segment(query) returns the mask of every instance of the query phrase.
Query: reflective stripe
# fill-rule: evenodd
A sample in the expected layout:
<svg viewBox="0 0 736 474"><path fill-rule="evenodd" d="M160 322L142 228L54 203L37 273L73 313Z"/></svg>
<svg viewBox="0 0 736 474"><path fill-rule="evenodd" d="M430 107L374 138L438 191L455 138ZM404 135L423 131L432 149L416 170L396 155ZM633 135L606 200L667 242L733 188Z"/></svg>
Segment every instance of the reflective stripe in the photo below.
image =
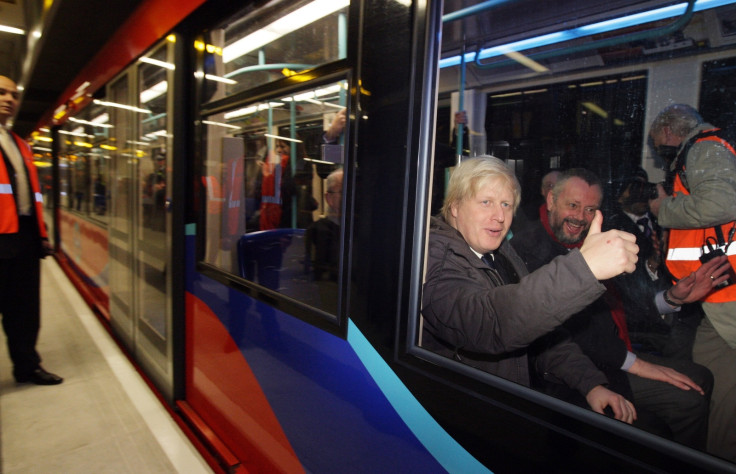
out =
<svg viewBox="0 0 736 474"><path fill-rule="evenodd" d="M709 250L705 247L691 247L689 248L673 248L668 250L667 259L669 261L696 261L705 253ZM731 245L727 248L726 255L731 256L736 255L736 246Z"/></svg>
<svg viewBox="0 0 736 474"><path fill-rule="evenodd" d="M38 192L36 193L34 193L36 202L43 203L43 197L42 193Z"/></svg>
<svg viewBox="0 0 736 474"><path fill-rule="evenodd" d="M12 187L10 184L0 184L0 194L13 194Z"/></svg>

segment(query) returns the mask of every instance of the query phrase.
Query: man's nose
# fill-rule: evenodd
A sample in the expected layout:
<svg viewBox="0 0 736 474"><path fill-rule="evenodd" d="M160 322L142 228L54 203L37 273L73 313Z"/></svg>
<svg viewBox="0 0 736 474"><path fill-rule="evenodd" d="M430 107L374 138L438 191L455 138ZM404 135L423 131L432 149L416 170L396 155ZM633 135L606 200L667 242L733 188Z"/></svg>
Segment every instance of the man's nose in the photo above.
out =
<svg viewBox="0 0 736 474"><path fill-rule="evenodd" d="M493 205L491 208L491 218L499 222L503 222L505 219L505 215L500 205Z"/></svg>

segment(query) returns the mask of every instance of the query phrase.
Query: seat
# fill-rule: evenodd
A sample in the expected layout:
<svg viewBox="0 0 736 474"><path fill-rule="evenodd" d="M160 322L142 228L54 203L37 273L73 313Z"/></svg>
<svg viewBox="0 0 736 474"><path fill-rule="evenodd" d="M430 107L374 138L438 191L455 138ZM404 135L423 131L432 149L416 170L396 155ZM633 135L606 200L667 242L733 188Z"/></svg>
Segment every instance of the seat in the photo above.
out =
<svg viewBox="0 0 736 474"><path fill-rule="evenodd" d="M280 276L283 269L284 255L294 238L303 239L304 229L283 228L246 233L240 237L237 245L240 276L276 291L280 289Z"/></svg>

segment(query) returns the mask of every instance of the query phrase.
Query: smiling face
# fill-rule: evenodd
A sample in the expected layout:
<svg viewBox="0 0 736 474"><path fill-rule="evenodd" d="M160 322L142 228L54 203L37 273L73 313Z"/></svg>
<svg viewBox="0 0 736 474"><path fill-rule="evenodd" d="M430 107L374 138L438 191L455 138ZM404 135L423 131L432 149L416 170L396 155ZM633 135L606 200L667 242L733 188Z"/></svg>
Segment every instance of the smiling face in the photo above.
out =
<svg viewBox="0 0 736 474"><path fill-rule="evenodd" d="M451 225L458 230L472 249L479 253L486 253L496 250L504 240L512 222L514 205L514 193L508 182L500 177L496 179L486 179L479 187L475 195L462 200L451 206Z"/></svg>
<svg viewBox="0 0 736 474"><path fill-rule="evenodd" d="M5 124L9 118L13 116L18 105L19 93L15 82L4 76L0 76L0 124Z"/></svg>
<svg viewBox="0 0 736 474"><path fill-rule="evenodd" d="M602 199L602 191L599 185L590 185L584 180L575 176L568 179L557 197L552 193L548 193L547 204L549 212L549 224L559 242L566 244L576 244L585 238L596 212L600 207Z"/></svg>

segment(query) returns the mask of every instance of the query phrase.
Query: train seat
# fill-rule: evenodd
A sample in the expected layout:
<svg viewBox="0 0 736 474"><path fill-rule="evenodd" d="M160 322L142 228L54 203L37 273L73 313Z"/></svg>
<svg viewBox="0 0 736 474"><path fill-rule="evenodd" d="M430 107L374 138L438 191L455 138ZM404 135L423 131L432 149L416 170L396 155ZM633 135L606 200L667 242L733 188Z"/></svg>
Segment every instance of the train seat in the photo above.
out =
<svg viewBox="0 0 736 474"><path fill-rule="evenodd" d="M284 293L289 293L294 279L304 279L308 260L303 242L305 230L294 228L283 228L246 233L240 237L238 243L238 261L240 276L271 289Z"/></svg>

